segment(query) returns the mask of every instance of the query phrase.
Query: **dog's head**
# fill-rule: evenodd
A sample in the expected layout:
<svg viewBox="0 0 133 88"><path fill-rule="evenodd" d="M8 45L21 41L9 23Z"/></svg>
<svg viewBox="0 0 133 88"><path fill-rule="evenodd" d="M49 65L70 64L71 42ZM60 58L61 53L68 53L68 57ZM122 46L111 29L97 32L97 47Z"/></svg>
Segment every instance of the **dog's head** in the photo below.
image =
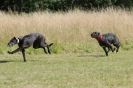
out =
<svg viewBox="0 0 133 88"><path fill-rule="evenodd" d="M11 38L11 39L8 44L9 47L15 46L14 45L19 43L19 39L15 37Z"/></svg>
<svg viewBox="0 0 133 88"><path fill-rule="evenodd" d="M100 33L101 32L92 32L91 35L92 38L95 38L99 37Z"/></svg>

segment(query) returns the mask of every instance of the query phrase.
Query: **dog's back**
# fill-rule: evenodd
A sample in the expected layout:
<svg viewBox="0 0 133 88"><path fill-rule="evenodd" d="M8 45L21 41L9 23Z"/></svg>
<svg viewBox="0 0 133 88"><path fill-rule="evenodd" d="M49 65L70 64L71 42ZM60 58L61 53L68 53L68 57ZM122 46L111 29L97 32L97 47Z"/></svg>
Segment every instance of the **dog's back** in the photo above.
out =
<svg viewBox="0 0 133 88"><path fill-rule="evenodd" d="M45 38L44 37L42 34L38 33L33 33L26 35L22 38L25 40L34 41L38 38L43 38L41 37Z"/></svg>
<svg viewBox="0 0 133 88"><path fill-rule="evenodd" d="M25 35L21 40L19 44L20 47L29 47L33 45L34 47L38 48L41 41L42 42L44 43L45 39L45 38L42 34L38 33L30 33L32 34Z"/></svg>
<svg viewBox="0 0 133 88"><path fill-rule="evenodd" d="M111 44L115 44L120 45L120 43L119 39L115 34L111 33L106 33L108 34L103 34L104 38L110 42Z"/></svg>

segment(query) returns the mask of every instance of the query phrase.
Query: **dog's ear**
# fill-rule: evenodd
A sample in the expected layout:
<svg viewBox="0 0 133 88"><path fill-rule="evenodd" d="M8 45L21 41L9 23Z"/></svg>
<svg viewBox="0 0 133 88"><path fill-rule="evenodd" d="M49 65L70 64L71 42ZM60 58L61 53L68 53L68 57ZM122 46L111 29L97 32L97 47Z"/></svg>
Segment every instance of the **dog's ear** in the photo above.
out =
<svg viewBox="0 0 133 88"><path fill-rule="evenodd" d="M18 44L20 40L18 39L20 38L14 37Z"/></svg>
<svg viewBox="0 0 133 88"><path fill-rule="evenodd" d="M14 39L18 42L16 43L19 43L19 38L15 37L12 38Z"/></svg>
<svg viewBox="0 0 133 88"><path fill-rule="evenodd" d="M13 39L16 39L16 37L13 37Z"/></svg>
<svg viewBox="0 0 133 88"><path fill-rule="evenodd" d="M100 34L100 32L98 32L98 37Z"/></svg>
<svg viewBox="0 0 133 88"><path fill-rule="evenodd" d="M18 40L18 38L16 37L13 38L16 40Z"/></svg>

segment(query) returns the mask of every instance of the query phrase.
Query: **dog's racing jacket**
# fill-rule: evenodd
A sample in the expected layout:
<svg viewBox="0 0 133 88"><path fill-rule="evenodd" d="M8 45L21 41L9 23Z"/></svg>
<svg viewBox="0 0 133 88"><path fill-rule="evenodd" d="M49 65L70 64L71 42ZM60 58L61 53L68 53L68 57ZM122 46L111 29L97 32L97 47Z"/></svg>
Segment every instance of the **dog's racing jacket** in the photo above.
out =
<svg viewBox="0 0 133 88"><path fill-rule="evenodd" d="M96 38L100 45L101 46L110 45L110 43L106 38L105 36L101 35L100 35Z"/></svg>

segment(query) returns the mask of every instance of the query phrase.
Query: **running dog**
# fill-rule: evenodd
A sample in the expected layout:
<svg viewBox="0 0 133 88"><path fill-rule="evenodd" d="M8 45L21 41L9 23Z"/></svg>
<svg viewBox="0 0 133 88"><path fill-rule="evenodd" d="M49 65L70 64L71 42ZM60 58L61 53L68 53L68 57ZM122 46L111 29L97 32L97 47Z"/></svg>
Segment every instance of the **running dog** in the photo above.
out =
<svg viewBox="0 0 133 88"><path fill-rule="evenodd" d="M91 32L91 37L96 39L101 47L102 47L106 54L106 56L108 56L108 52L111 50L113 52L116 50L117 53L119 51L120 43L119 39L115 34L111 33L104 34L100 34L100 32L93 32L92 34ZM112 47L113 44L115 48ZM108 49L108 50L107 51L107 49Z"/></svg>
<svg viewBox="0 0 133 88"><path fill-rule="evenodd" d="M30 47L33 46L34 49L43 48L45 53L47 54L47 52L45 48L46 47L48 51L49 54L51 54L49 47L54 44L52 43L48 45L46 42L46 39L45 38L42 34L38 33L32 33L27 35L26 35L22 37L17 37L19 38L15 37L11 38L11 39L8 44L9 47L11 47L17 44L18 44L18 48L16 50L12 51L8 51L9 54L13 54L19 51L23 52L22 53L24 62L26 62L25 52L25 48L26 49Z"/></svg>

